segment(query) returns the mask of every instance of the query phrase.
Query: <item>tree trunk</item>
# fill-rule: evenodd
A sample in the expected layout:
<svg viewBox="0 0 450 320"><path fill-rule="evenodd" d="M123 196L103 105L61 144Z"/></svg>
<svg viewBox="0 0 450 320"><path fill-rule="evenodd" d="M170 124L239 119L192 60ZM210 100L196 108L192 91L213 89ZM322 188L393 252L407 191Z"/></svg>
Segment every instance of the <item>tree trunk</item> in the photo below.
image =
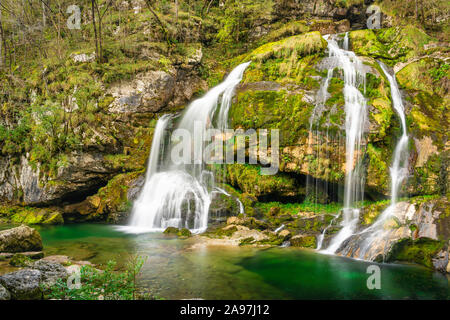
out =
<svg viewBox="0 0 450 320"><path fill-rule="evenodd" d="M164 25L160 19L159 18L155 11L153 9L150 0L146 0L147 7L148 7L150 11L157 21L161 27L163 31L164 35L166 41L169 42L169 39L167 31Z"/></svg>
<svg viewBox="0 0 450 320"><path fill-rule="evenodd" d="M418 20L418 0L415 0L415 19Z"/></svg>
<svg viewBox="0 0 450 320"><path fill-rule="evenodd" d="M46 17L45 6L43 2L42 3L42 18L43 28L47 27L46 26Z"/></svg>
<svg viewBox="0 0 450 320"><path fill-rule="evenodd" d="M98 39L97 30L95 20L95 0L91 0L91 6L92 18L92 22L94 30L95 40L95 52L97 60L99 60L100 55L99 57Z"/></svg>
<svg viewBox="0 0 450 320"><path fill-rule="evenodd" d="M0 2L0 69L3 65L3 59L2 55L3 47L3 32L2 21L2 17L1 0Z"/></svg>

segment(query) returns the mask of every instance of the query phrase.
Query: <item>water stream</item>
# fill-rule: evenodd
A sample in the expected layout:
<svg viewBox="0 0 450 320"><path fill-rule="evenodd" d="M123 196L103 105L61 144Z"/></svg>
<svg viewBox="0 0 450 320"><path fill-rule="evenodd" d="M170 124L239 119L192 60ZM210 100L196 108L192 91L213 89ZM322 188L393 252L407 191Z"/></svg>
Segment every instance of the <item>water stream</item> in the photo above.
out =
<svg viewBox="0 0 450 320"><path fill-rule="evenodd" d="M206 230L208 222L208 215L213 193L216 189L214 183L214 176L212 172L207 170L205 162L205 140L208 129L215 128L223 130L227 128L228 120L228 113L235 89L241 80L244 72L250 62L246 62L236 67L226 78L223 82L210 90L202 97L192 102L182 116L173 132L184 139L175 139L168 133L164 133L171 119L168 115L160 118L155 129L145 184L138 198L133 205L131 222L129 226L122 228L124 231L136 233L154 231L164 231L167 227L188 228L194 233L199 233ZM182 153L182 161L174 161L172 155L187 143L191 154Z"/></svg>
<svg viewBox="0 0 450 320"><path fill-rule="evenodd" d="M361 169L362 148L364 140L364 131L367 115L367 110L366 99L359 90L360 85L365 85L365 76L362 63L356 56L354 52L346 50L348 47L348 35L346 33L342 50L334 36L326 37L328 44L329 57L335 60L339 69L343 70L344 83L345 117L345 128L346 138L345 145L346 151L345 180L343 218L341 224L342 228L331 241L329 246L322 252L327 253L334 253L338 250L342 243L354 233L358 222L360 209L357 207L357 203L363 200L364 177Z"/></svg>
<svg viewBox="0 0 450 320"><path fill-rule="evenodd" d="M400 189L407 176L408 156L408 140L407 129L404 110L404 106L395 76L392 76L385 65L380 62L379 64L388 80L390 85L392 102L394 108L400 119L402 134L396 145L393 155L392 167L390 167L391 189L391 200L390 204L370 227L361 232L364 236L364 240L360 246L359 258L367 258L368 251L373 247L373 243L387 237L387 233L391 230L384 228L385 224L391 219L394 213Z"/></svg>

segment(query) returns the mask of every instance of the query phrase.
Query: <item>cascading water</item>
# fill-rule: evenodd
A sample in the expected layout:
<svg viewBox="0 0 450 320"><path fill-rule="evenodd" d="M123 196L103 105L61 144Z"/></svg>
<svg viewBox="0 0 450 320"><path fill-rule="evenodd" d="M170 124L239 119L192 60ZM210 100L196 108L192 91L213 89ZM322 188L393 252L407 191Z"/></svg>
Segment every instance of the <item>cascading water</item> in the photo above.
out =
<svg viewBox="0 0 450 320"><path fill-rule="evenodd" d="M212 129L217 109L218 111L216 129L226 129L228 120L228 114L235 88L242 79L244 71L251 62L247 62L236 67L223 82L210 90L202 97L192 102L189 106L176 127L181 132L189 133L191 150L194 158L190 163L177 163L172 161L171 154L180 143L164 133L170 121L170 117L164 116L158 121L154 135L145 183L140 195L133 205L132 216L129 226L122 228L124 231L136 233L142 232L163 231L168 227L187 228L194 233L199 233L206 230L208 221L208 215L213 193L219 191L214 185L214 175L206 169L204 158L205 146L205 136L208 129Z"/></svg>
<svg viewBox="0 0 450 320"><path fill-rule="evenodd" d="M345 127L346 139L345 143L346 151L346 171L344 197L344 202L342 228L338 233L331 241L330 245L322 252L329 253L335 253L339 248L341 244L355 232L359 216L359 209L356 204L363 199L363 188L364 184L361 172L361 147L363 143L363 137L367 114L366 100L363 95L358 89L360 85L365 85L365 76L361 62L354 53L345 49L348 48L348 34L346 34L344 40L344 49L340 48L336 40L332 37L327 37L329 57L335 59L339 69L343 69L344 79L344 88L345 112L346 116L345 121Z"/></svg>
<svg viewBox="0 0 450 320"><path fill-rule="evenodd" d="M394 213L400 188L407 176L408 156L408 137L403 103L396 79L389 72L387 68L383 63L379 62L380 65L390 84L393 106L400 119L402 130L402 134L394 150L392 166L390 167L391 187L391 202L388 208L385 209L373 225L361 232L364 235L368 234L361 244L358 257L364 259L370 256L370 251L375 241L385 238L385 236L390 230L384 228L385 223L391 219Z"/></svg>

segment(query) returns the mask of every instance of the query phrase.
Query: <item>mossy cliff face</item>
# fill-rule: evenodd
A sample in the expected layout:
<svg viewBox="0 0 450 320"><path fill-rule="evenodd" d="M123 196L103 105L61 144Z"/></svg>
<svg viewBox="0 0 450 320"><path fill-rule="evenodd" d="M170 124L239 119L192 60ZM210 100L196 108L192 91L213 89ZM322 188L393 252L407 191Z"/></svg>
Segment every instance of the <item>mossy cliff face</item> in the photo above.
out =
<svg viewBox="0 0 450 320"><path fill-rule="evenodd" d="M363 155L366 174L366 191L377 197L390 194L389 168L392 161L391 157L401 130L399 119L392 106L389 83L376 60L382 60L397 71L397 79L404 96L409 134L412 138L410 166L411 178L404 191L414 195L439 193L446 194L448 180L447 169L448 148L445 144L445 129L448 125L444 112L448 103L448 65L442 59L448 54L446 49L435 45L437 41L416 27L408 26L376 30L356 30L349 33L351 47L360 57L366 68L366 85L361 89L367 99L369 114L369 124L367 132L367 143ZM280 171L306 175L332 183L343 184L345 173L345 136L342 128L345 116L343 110L344 106L342 72L335 70L328 89L329 97L326 103L327 108L315 122L310 134L310 118L314 107L317 90L326 68L325 43L318 32L309 32L266 44L234 60L233 64L251 60L230 112L232 128L252 129L280 129ZM322 157L317 157L314 150L320 150ZM317 136L315 130L323 133ZM430 57L422 58L423 54Z"/></svg>

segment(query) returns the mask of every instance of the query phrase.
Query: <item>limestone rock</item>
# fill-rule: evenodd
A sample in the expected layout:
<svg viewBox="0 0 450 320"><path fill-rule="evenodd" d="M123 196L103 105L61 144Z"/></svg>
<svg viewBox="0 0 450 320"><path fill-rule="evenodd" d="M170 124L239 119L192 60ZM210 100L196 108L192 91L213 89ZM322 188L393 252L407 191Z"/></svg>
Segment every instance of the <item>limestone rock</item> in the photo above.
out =
<svg viewBox="0 0 450 320"><path fill-rule="evenodd" d="M11 295L11 298L17 300L34 300L42 298L42 292L40 287L41 273L39 270L27 269L23 269L18 271L10 273L0 276L0 284L8 290Z"/></svg>
<svg viewBox="0 0 450 320"><path fill-rule="evenodd" d="M284 238L282 239L286 239L290 237L291 235L290 231L286 229L283 230L278 233L278 236Z"/></svg>
<svg viewBox="0 0 450 320"><path fill-rule="evenodd" d="M30 267L41 272L41 283L45 286L50 286L56 283L57 279L67 279L68 273L64 267L61 264L49 261L42 260L38 260Z"/></svg>
<svg viewBox="0 0 450 320"><path fill-rule="evenodd" d="M295 247L314 248L312 249L316 248L317 245L315 236L301 235L294 235L290 240L291 246Z"/></svg>
<svg viewBox="0 0 450 320"><path fill-rule="evenodd" d="M11 298L11 296L9 292L1 285L0 286L0 300L10 300Z"/></svg>
<svg viewBox="0 0 450 320"><path fill-rule="evenodd" d="M0 232L0 252L17 252L34 251L38 251L43 250L42 239L39 233L34 229L24 225L14 228L5 230Z"/></svg>

